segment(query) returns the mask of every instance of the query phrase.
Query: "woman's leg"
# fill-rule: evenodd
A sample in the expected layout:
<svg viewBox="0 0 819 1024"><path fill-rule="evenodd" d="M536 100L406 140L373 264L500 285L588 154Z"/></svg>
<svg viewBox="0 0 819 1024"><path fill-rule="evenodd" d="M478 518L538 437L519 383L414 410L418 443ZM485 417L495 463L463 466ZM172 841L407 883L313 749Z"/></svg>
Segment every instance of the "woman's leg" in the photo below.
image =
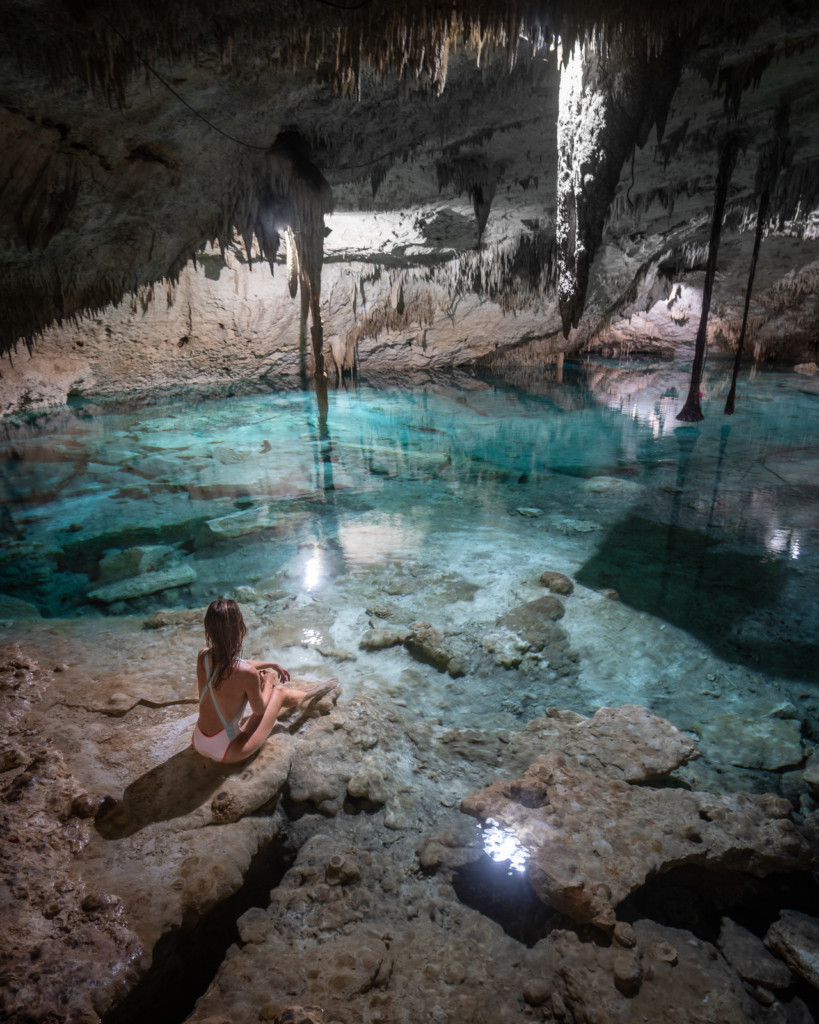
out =
<svg viewBox="0 0 819 1024"><path fill-rule="evenodd" d="M259 750L269 736L283 707L291 707L317 696L319 691L327 692L338 684L335 678L327 683L317 684L306 690L294 689L280 685L271 685L267 694L268 688L263 680L262 689L263 696L266 700L266 706L263 714L253 714L245 723L240 733L230 744L223 760L224 763L232 763L246 759Z"/></svg>
<svg viewBox="0 0 819 1024"><path fill-rule="evenodd" d="M271 690L264 712L260 715L255 713L246 721L240 733L230 744L223 760L228 763L244 760L260 749L272 730L289 693L296 693L276 684Z"/></svg>

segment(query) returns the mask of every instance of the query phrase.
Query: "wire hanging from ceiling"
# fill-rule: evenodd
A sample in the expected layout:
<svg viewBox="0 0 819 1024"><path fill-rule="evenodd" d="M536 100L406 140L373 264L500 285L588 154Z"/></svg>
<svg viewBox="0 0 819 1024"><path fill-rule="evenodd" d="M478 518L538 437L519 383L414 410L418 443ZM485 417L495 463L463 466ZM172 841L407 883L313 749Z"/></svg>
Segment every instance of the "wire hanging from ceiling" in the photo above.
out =
<svg viewBox="0 0 819 1024"><path fill-rule="evenodd" d="M104 14L103 19L109 27L125 44L129 46L139 61L173 96L213 130L235 143L248 149L267 152L270 146L249 143L231 134L212 122L204 115L190 104L178 91L174 89L123 34Z"/></svg>

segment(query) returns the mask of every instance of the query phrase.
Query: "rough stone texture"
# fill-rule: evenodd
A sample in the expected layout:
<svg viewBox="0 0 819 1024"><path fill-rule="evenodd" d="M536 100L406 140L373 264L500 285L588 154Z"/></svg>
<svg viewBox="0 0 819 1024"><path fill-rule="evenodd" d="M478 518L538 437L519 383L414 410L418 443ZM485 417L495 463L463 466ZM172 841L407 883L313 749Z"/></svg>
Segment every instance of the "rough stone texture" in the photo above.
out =
<svg viewBox="0 0 819 1024"><path fill-rule="evenodd" d="M449 647L444 637L429 622L419 621L409 625L410 632L404 641L405 647L416 660L432 665L440 671L447 671L450 675L455 676L464 674L456 652Z"/></svg>
<svg viewBox="0 0 819 1024"><path fill-rule="evenodd" d="M761 939L729 918L723 918L717 945L726 959L738 972L743 979L755 985L760 985L770 989L785 989L792 983L792 975L785 963L770 954Z"/></svg>
<svg viewBox="0 0 819 1024"><path fill-rule="evenodd" d="M765 937L765 944L774 952L779 955L794 972L807 981L815 988L819 989L819 920L796 910L782 910L779 919L771 925Z"/></svg>
<svg viewBox="0 0 819 1024"><path fill-rule="evenodd" d="M49 674L23 655L6 652L0 668L4 733L14 737L16 756L10 760L7 751L0 788L3 842L0 863L0 904L4 926L0 938L0 1009L6 1021L44 1020L57 1011L76 1020L93 1021L135 982L134 962L142 952L139 939L123 916L123 900L104 879L88 874L77 877L71 866L91 838L93 822L76 817L73 804L82 787L67 768L63 756L44 737L34 736L24 727L28 709L42 700Z"/></svg>
<svg viewBox="0 0 819 1024"><path fill-rule="evenodd" d="M764 1009L748 994L739 978L711 944L695 939L688 933L643 920L635 923L637 946L626 956L614 946L606 948L580 942L574 932L556 932L550 937L554 968L560 981L555 990L561 997L557 1005L553 995L552 1011L559 1020L561 1004L569 1009L572 1020L582 1024L598 1024L647 1020L681 1024L695 1021L699 1024L742 1024L746 1022L767 1020ZM627 970L630 977L640 974L642 984L625 994L615 980Z"/></svg>
<svg viewBox="0 0 819 1024"><path fill-rule="evenodd" d="M616 754L610 749L598 756L623 774L612 779L605 770L598 771L581 755L550 753L538 757L519 780L496 783L464 800L462 809L482 821L512 832L528 857L527 876L536 893L546 903L579 922L590 922L609 930L614 927L616 906L651 875L685 864L747 872L754 875L807 868L811 859L809 848L789 818L791 807L788 801L771 796L732 795L719 797L673 789L652 789L628 784L646 777L638 763L628 770L629 750Z"/></svg>
<svg viewBox="0 0 819 1024"><path fill-rule="evenodd" d="M769 717L755 720L733 712L713 716L698 727L702 749L708 755L741 767L758 768L775 771L799 765L805 759L801 736L802 725L798 718L782 718L774 713Z"/></svg>
<svg viewBox="0 0 819 1024"><path fill-rule="evenodd" d="M31 1006L50 1024L96 1020L148 967L159 939L187 926L240 888L253 860L266 864L280 841L298 854L265 909L255 906L239 919L240 935L191 1017L199 1021L297 1021L299 1011L329 1024L466 1020L487 1024L543 1019L596 1022L650 1020L700 1024L719 1012L726 1021L808 1024L796 1001L768 989L769 1007L747 993L741 976L707 943L646 921L617 924L610 948L565 917L550 916L533 948L512 938L484 913L461 901L447 878L459 864L472 868L484 850L481 827L456 809L462 797L551 748L582 761L602 792L626 778L661 776L696 753L690 739L641 707L604 708L591 718L554 710L517 734L508 728L447 737L433 719L402 703L408 692L384 672L376 696L331 695L284 718L257 757L236 767L209 763L190 751L190 735L196 715L192 666L201 641L201 613L163 617L149 633L140 618L75 620L56 629L47 619L32 621L26 653L9 644L0 660L0 723L10 757L0 787L5 835L19 835L35 856L0 858L4 920L21 921L21 931L0 936L4 981L13 972L16 986L1 986L4 1017L14 1024L31 1024ZM257 584L257 599L243 610L254 634L275 635L281 599ZM38 960L31 961L28 930L53 928ZM37 911L50 899L59 910L52 920ZM356 679L361 666L339 665L339 674ZM112 652L99 673L100 651ZM504 751L497 764L482 754ZM291 654L312 654L297 644ZM13 949L17 933L27 942Z"/></svg>
<svg viewBox="0 0 819 1024"><path fill-rule="evenodd" d="M724 96L738 97L750 141L735 171L708 345L731 351L739 332L753 232L746 229L755 212L753 181L778 98L791 94L792 167L776 194L792 200L763 243L752 303L749 354L790 353L798 366L815 360L817 271L814 152L819 129L814 78L816 13L809 4L779 19L775 6L745 22L739 47L730 23L714 31L700 16L684 21L681 72L669 107L663 100L676 76L665 8L652 9L650 33L642 9L622 12L626 37L640 39L634 53L613 37L605 57L547 51L550 29L540 47L509 32L503 9L473 33L440 10L423 27L401 25L404 5L371 5L342 12L326 4L312 11L315 32L289 34L298 20L289 9L234 4L229 21L182 6L144 25L136 9L75 10L57 2L28 7L7 1L1 10L8 27L0 55L6 69L2 176L3 348L60 318L30 356L21 349L0 380L0 413L62 402L70 395L174 386L209 386L310 370L299 348L300 303L291 299L285 256L274 251L285 224L254 220L272 192L269 146L284 128L300 132L333 192L335 214L327 217L320 313L325 325L324 351L331 374L357 367L366 372L487 362L496 366L556 363L566 350L661 351L690 345L696 332L716 164L716 143L726 124ZM564 339L555 286L555 243L573 258L559 276L575 326ZM180 117L178 96L145 71L141 58L184 83L184 100L199 116ZM559 94L564 95L562 192L557 197ZM304 196L295 186L276 196L285 220ZM271 280L252 232L255 226L277 275ZM797 181L807 195L796 220ZM225 252L204 246L219 235ZM355 57L340 41L355 37Z"/></svg>
<svg viewBox="0 0 819 1024"><path fill-rule="evenodd" d="M539 578L539 582L553 593L563 595L570 595L574 589L574 585L571 579L564 574L554 571L548 570L543 572Z"/></svg>

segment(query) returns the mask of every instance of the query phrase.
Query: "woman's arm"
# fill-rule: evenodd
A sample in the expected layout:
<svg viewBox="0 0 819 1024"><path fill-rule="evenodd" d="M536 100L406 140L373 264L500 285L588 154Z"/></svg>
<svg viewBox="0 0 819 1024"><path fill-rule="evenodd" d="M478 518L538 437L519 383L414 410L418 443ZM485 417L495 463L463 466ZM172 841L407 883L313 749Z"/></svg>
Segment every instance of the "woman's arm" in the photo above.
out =
<svg viewBox="0 0 819 1024"><path fill-rule="evenodd" d="M254 662L247 663L254 667L239 670L242 685L252 711L256 715L262 715L266 708L272 689L272 685L265 686L265 681L256 668Z"/></svg>
<svg viewBox="0 0 819 1024"><path fill-rule="evenodd" d="M265 669L269 668L275 670L283 682L290 681L290 675L289 671L279 664L272 661L263 661L244 659L257 670Z"/></svg>

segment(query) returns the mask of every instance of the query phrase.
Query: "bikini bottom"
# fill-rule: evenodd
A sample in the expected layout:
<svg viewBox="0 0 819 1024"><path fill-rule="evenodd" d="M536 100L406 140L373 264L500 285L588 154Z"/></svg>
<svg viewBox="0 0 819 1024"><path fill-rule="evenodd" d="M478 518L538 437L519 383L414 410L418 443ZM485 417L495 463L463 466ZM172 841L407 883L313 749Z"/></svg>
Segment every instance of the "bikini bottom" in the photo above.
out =
<svg viewBox="0 0 819 1024"><path fill-rule="evenodd" d="M219 762L223 761L231 742L224 728L209 736L203 733L197 723L193 731L192 742L193 747L197 752L206 757Z"/></svg>

